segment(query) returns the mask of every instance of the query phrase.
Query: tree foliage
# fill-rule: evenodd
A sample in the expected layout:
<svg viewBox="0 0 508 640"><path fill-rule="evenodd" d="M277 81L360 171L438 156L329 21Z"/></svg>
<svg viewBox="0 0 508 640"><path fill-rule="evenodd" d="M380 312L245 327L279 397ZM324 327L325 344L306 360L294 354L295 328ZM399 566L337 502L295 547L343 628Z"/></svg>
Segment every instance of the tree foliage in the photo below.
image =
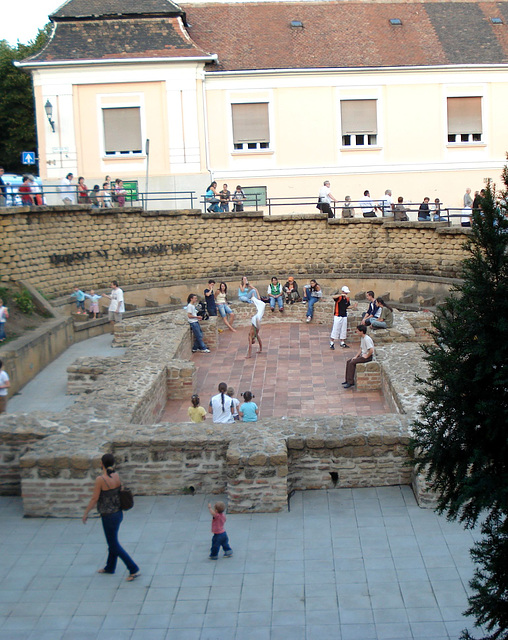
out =
<svg viewBox="0 0 508 640"><path fill-rule="evenodd" d="M18 43L15 47L10 46L5 40L0 40L0 130L2 134L0 138L0 164L7 172L20 173L24 170L21 161L21 151L36 151L36 135L34 101L32 79L30 74L15 67L13 61L20 61L37 52L46 44L52 25L48 24L45 28L39 31L37 37L27 44Z"/></svg>
<svg viewBox="0 0 508 640"><path fill-rule="evenodd" d="M482 203L482 211L474 211L471 234L466 243L467 257L463 263L462 280L438 309L433 324L433 344L422 347L429 367L429 378L421 381L423 401L419 419L414 423L411 446L416 467L424 473L438 496L438 511L473 527L480 517L487 517L482 529L485 537L472 552L474 559L483 564L483 571L478 570L470 586L477 592L470 599L469 614L475 614L479 623L491 622L487 629L496 631L490 638L508 639L508 629L496 626L507 622L508 590L504 565L508 566L506 520L508 513L508 222L505 199L495 202L495 190L489 182ZM508 180L508 170L502 176Z"/></svg>

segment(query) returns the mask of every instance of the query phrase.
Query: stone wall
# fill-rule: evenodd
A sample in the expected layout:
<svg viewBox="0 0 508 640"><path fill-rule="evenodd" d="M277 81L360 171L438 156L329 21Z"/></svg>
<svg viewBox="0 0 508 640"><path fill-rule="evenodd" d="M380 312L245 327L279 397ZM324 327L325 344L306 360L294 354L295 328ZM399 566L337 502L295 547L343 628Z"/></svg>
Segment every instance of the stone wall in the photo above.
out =
<svg viewBox="0 0 508 640"><path fill-rule="evenodd" d="M83 205L70 207L6 208L0 210L0 225L3 253L0 257L0 274L4 279L25 280L50 297L70 293L75 284L88 288L107 287L114 278L127 285L209 277L238 279L241 274L324 274L400 274L457 277L464 254L462 246L467 229L446 227L446 223L396 223L378 219L327 220L325 215L309 215L263 216L262 212L238 214L203 214L197 210L145 212L138 208L101 211Z"/></svg>
<svg viewBox="0 0 508 640"><path fill-rule="evenodd" d="M4 492L18 493L21 478L25 514L33 516L79 516L89 500L94 477L99 471L100 455L109 451L114 453L124 480L136 494L163 494L193 491L227 493L230 512L278 511L286 506L289 491L295 489L390 485L411 482L407 448L410 418L418 411L419 400L413 374L427 375L417 342L389 343L376 349L383 387L394 395L393 406L400 413L363 419L345 416L262 420L254 424L235 423L231 425L155 424L165 402L173 374L178 381L175 390L189 395L186 386L192 378L193 366L189 360L191 345L188 323L181 310L147 318L128 320L114 327L125 337L126 354L108 363L108 368L86 387L73 406L61 414L0 415L1 477L5 478ZM410 327L425 314L397 314L396 330L408 340L415 339ZM297 315L301 312L296 308L286 314L272 314L279 321L289 321L292 311ZM349 320L355 324L362 309L362 305ZM331 302L326 299L319 303L323 309ZM416 489L424 485L416 479L413 485ZM217 326L212 320L208 326L210 331Z"/></svg>

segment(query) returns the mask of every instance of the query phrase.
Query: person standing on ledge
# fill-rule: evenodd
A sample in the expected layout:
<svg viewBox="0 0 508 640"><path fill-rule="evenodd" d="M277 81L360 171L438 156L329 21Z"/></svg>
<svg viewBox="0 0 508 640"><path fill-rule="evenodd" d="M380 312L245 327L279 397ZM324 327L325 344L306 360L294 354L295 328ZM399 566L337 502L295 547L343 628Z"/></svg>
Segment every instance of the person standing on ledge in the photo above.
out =
<svg viewBox="0 0 508 640"><path fill-rule="evenodd" d="M110 295L104 294L102 295L110 300L108 311L109 320L113 326L117 322L121 322L125 310L123 290L118 285L118 281L115 280L111 282L112 290Z"/></svg>
<svg viewBox="0 0 508 640"><path fill-rule="evenodd" d="M328 218L334 218L334 213L331 207L331 203L339 201L331 194L330 183L327 179L321 188L319 192L319 198L318 207L322 212L327 214Z"/></svg>
<svg viewBox="0 0 508 640"><path fill-rule="evenodd" d="M340 346L343 348L349 348L345 341L347 334L347 310L351 304L349 297L350 290L347 286L343 286L340 292L338 292L332 296L335 302L334 309L334 317L330 340L330 349L334 351L334 343L335 339L340 338Z"/></svg>
<svg viewBox="0 0 508 640"><path fill-rule="evenodd" d="M374 353L374 344L372 338L367 335L367 328L365 325L359 324L356 329L357 334L361 336L361 343L360 348L355 357L347 360L345 374L345 380L342 384L345 389L352 388L355 384L354 380L355 376L356 366L359 363L365 363L372 360Z"/></svg>
<svg viewBox="0 0 508 640"><path fill-rule="evenodd" d="M205 300L207 309L209 316L217 316L217 310L214 289L214 285L216 284L215 280L211 279L208 282L208 287L204 291Z"/></svg>

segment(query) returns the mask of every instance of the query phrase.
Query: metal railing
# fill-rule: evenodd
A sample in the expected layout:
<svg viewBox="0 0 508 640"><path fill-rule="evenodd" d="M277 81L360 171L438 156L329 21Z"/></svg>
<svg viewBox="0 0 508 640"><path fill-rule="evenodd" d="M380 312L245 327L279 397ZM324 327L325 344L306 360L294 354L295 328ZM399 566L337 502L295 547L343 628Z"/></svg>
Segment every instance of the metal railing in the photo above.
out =
<svg viewBox="0 0 508 640"><path fill-rule="evenodd" d="M214 203L211 198L205 194L201 196L200 202L203 206L203 213L218 213L231 211L236 212L243 211L245 207L254 207L254 211L258 211L261 204L261 197L257 194L247 194L243 200L235 200L232 195L230 199L226 204L227 208L220 202L220 197L214 195L213 200L218 200ZM243 208L238 208L237 205L239 205Z"/></svg>
<svg viewBox="0 0 508 640"><path fill-rule="evenodd" d="M123 207L140 207L147 209L149 204L160 202L181 203L177 208L192 208L199 203L203 206L203 213L214 213L243 211L246 206L259 212L262 200L259 194L246 194L244 201L236 201L231 197L226 207L219 202L214 202L205 194L198 197L195 191L159 191L143 192L135 188L125 187L125 202ZM66 195L72 195L75 204L89 204L98 208L117 208L119 204L113 201L114 188L105 196L97 196L93 190L88 190L89 203L79 202L77 185L67 186L46 184L46 185L31 185L32 190L31 195L38 198L42 204L47 204L47 196L54 196L60 205ZM305 213L316 212L319 199L315 196L302 196L298 197L266 197L266 205L269 215L278 212L294 213L296 209L306 209ZM462 207L441 207L438 213L433 210L428 211L430 218L426 222L444 221L451 225L456 219L461 224L468 215ZM350 201L341 200L330 204L333 218L341 218L344 209L349 209L356 218L364 217L365 201L360 200ZM21 197L17 186L6 184L5 206L21 206ZM402 203L407 214L415 221L425 222L418 219L421 203ZM372 200L375 216L381 218L393 218L393 210L388 216L384 214L384 200ZM242 209L236 208L238 203Z"/></svg>
<svg viewBox="0 0 508 640"><path fill-rule="evenodd" d="M164 191L142 192L135 188L124 187L125 194L117 194L114 189L106 190L107 195L100 195L92 189L87 192L88 202L80 201L78 189L76 185L67 186L46 184L44 185L31 185L31 195L35 201L36 196L42 200L39 204L34 202L34 206L48 204L48 196L53 196L50 200L56 200L58 205L62 205L64 197L68 197L73 201L72 204L86 204L101 208L111 208L120 206L115 198L122 195L126 199L122 207L140 207L147 208L148 203L159 202L177 202L184 203L185 208L193 209L198 199L195 191ZM21 195L17 186L6 185L6 191L5 195L6 201L5 206L22 206Z"/></svg>

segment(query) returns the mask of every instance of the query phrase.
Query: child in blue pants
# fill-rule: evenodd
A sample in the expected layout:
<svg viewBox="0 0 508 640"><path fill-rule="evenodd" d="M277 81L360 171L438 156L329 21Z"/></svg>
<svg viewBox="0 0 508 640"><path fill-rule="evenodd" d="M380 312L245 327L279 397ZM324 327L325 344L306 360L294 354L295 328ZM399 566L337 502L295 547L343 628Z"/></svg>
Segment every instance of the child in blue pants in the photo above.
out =
<svg viewBox="0 0 508 640"><path fill-rule="evenodd" d="M224 512L226 508L224 502L217 502L213 507L209 502L208 508L212 517L212 523L211 527L213 535L212 540L212 544L209 558L212 560L217 560L221 545L224 551L224 557L231 557L233 552L229 544L228 534L225 531L224 526L226 519Z"/></svg>

